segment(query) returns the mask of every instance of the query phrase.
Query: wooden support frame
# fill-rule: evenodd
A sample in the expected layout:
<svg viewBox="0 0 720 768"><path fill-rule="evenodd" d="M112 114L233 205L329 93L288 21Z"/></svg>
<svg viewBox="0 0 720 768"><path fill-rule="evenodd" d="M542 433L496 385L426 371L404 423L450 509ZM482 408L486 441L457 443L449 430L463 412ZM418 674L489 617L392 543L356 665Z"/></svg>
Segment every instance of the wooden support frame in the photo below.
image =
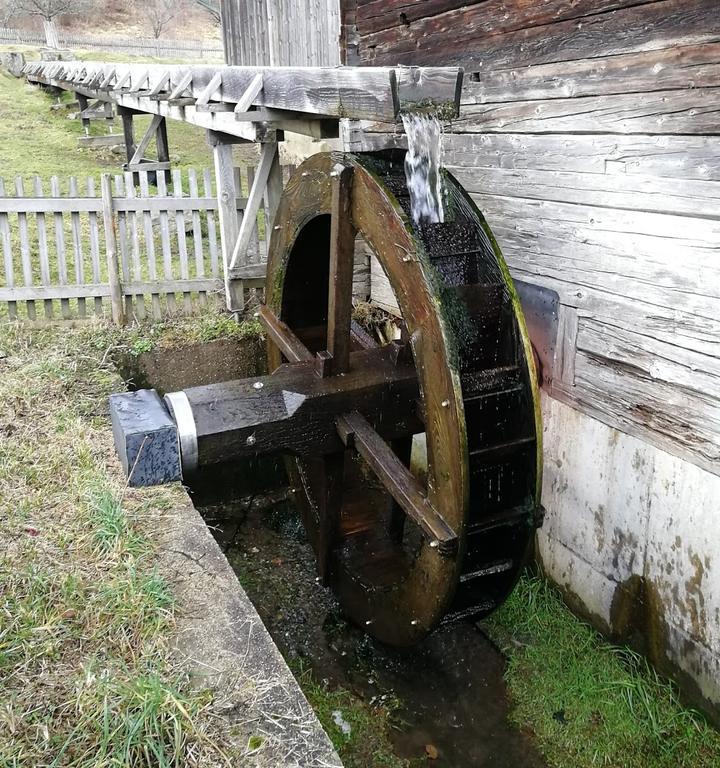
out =
<svg viewBox="0 0 720 768"><path fill-rule="evenodd" d="M274 166L279 167L278 142L274 141L262 144L261 157L249 196L247 205L232 253L229 265L230 271L240 265L241 255L245 254L251 238L253 229L256 224L256 218L261 206L267 184ZM266 230L271 231L273 221L266 221ZM275 211L271 211L274 218Z"/></svg>
<svg viewBox="0 0 720 768"><path fill-rule="evenodd" d="M232 311L243 309L243 282L248 264L245 258L260 208L264 203L266 231L271 233L282 190L282 176L277 145L285 129L319 138L337 137L340 118L394 122L402 110L418 105L436 104L448 115L459 112L459 86L463 72L458 68L389 68L255 67L122 64L99 62L31 62L23 69L29 81L74 90L82 108L94 97L116 104L122 118L128 169L163 170L170 168L165 118L188 122L208 130L213 145L227 304ZM232 167L231 143L244 140L262 143L261 158L241 222L234 204L239 195ZM140 113L154 115L150 128L136 145L133 129L133 115ZM333 366L343 368L347 356L339 336L331 342ZM143 163L143 155L155 134L159 160ZM345 328L345 312L338 312L338 322Z"/></svg>

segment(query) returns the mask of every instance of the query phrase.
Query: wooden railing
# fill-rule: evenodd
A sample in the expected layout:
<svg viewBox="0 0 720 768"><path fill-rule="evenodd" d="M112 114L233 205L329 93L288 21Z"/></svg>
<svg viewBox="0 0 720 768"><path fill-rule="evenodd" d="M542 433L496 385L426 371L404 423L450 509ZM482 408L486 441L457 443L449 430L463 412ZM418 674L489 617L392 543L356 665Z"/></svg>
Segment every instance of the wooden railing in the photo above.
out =
<svg viewBox="0 0 720 768"><path fill-rule="evenodd" d="M0 179L0 320L65 321L95 317L159 318L176 313L191 314L211 302L225 304L224 276L214 175L210 170L125 173L81 180L52 178L48 183L37 177L28 183L20 177L10 183ZM246 264L255 264L260 275L266 257L264 215L262 210L256 220ZM236 189L248 190L255 168L236 168ZM239 219L247 202L243 197L236 200Z"/></svg>

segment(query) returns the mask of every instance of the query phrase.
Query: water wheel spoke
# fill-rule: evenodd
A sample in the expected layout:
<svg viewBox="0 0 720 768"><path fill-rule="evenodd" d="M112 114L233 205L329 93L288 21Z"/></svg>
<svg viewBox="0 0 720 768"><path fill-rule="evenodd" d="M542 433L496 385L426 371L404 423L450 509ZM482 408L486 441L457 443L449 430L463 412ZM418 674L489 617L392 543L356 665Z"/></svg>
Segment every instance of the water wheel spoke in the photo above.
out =
<svg viewBox="0 0 720 768"><path fill-rule="evenodd" d="M327 455L314 460L318 465L317 477L321 481L317 484L318 526L316 546L317 566L318 573L323 584L327 585L329 580L329 565L332 551L338 539L338 535L343 494L343 482L345 463L345 454L341 452Z"/></svg>
<svg viewBox="0 0 720 768"><path fill-rule="evenodd" d="M258 314L258 318L264 327L269 337L278 348L284 357L290 362L297 362L315 359L313 355L291 329L288 325L278 318L266 305L261 305Z"/></svg>
<svg viewBox="0 0 720 768"><path fill-rule="evenodd" d="M389 524L389 534L392 541L398 544L402 542L403 538L406 517L405 512L401 505L393 498ZM390 444L392 450L406 468L410 469L413 438L411 435L392 440Z"/></svg>
<svg viewBox="0 0 720 768"><path fill-rule="evenodd" d="M425 490L388 444L372 427L361 413L354 411L338 418L336 422L340 438L347 447L354 448L366 462L390 495L402 509L410 520L417 524L433 546L438 548L442 553L450 553L456 550L458 542L457 535L428 500Z"/></svg>
<svg viewBox="0 0 720 768"><path fill-rule="evenodd" d="M355 231L351 215L351 200L353 171L353 167L338 165L333 170L332 189L329 276L327 342L327 350L331 357L330 371L334 374L344 373L349 369L351 342L352 296Z"/></svg>

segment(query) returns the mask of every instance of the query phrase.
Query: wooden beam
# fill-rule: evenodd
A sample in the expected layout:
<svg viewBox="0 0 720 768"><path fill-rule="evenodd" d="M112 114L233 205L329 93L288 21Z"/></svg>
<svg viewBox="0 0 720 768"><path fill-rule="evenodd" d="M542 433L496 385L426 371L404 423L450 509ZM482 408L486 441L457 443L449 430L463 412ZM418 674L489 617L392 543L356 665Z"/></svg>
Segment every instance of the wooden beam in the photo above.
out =
<svg viewBox="0 0 720 768"><path fill-rule="evenodd" d="M105 237L107 269L110 292L112 315L113 321L118 325L124 325L123 294L120 279L115 218L113 208L113 199L110 174L104 173L101 177L101 195L103 206L103 221Z"/></svg>
<svg viewBox="0 0 720 768"><path fill-rule="evenodd" d="M269 337L278 348L284 357L290 362L296 362L313 360L314 356L286 324L281 320L265 305L262 305L256 315L263 325Z"/></svg>
<svg viewBox="0 0 720 768"><path fill-rule="evenodd" d="M221 86L223 81L223 75L221 71L217 71L212 76L209 82L196 99L196 105L207 105L213 95L214 96Z"/></svg>
<svg viewBox="0 0 720 768"><path fill-rule="evenodd" d="M245 91L237 102L234 110L236 115L244 113L252 106L255 100L263 88L263 77L261 73L257 73L253 78Z"/></svg>
<svg viewBox="0 0 720 768"><path fill-rule="evenodd" d="M218 203L218 213L223 271L227 308L232 311L240 311L243 307L243 300L242 281L234 280L230 274L230 270L233 248L238 236L239 225L236 201L239 191L236 186L233 159L232 144L218 140L216 135L210 134L209 138L213 144L213 152L216 188Z"/></svg>
<svg viewBox="0 0 720 768"><path fill-rule="evenodd" d="M242 221L229 266L231 270L239 265L240 259L247 249L256 221L257 214L261 205L270 171L276 160L278 149L277 142L266 142L262 147L260 161L248 199L248 205L244 212Z"/></svg>
<svg viewBox="0 0 720 768"><path fill-rule="evenodd" d="M153 115L151 122L129 161L127 165L136 165L141 161L152 139L155 135L160 125L164 118L158 115Z"/></svg>
<svg viewBox="0 0 720 768"><path fill-rule="evenodd" d="M429 540L431 546L437 547L442 553L447 554L454 552L458 544L457 535L428 500L424 488L383 439L372 427L362 414L356 411L338 417L336 424L341 439L346 446L354 448L365 460L391 496L402 508L410 519L418 525Z"/></svg>
<svg viewBox="0 0 720 768"><path fill-rule="evenodd" d="M352 313L352 297L355 233L351 215L351 202L353 174L353 167L337 164L332 172L331 228L330 243L327 343L327 349L332 357L332 374L339 374L348 371L350 355L350 337Z"/></svg>
<svg viewBox="0 0 720 768"><path fill-rule="evenodd" d="M202 104L213 100L242 106L237 112L245 112L252 105L320 115L393 122L400 111L421 105L442 107L444 114L455 113L459 102L457 85L461 72L458 68L326 67L259 67L115 64L100 62L67 63L66 80L52 80L57 69L43 64L27 67L26 71L33 81L66 87L69 82L79 85L86 80L86 85L99 75L104 78L111 67L115 68L118 79L113 93L128 93L122 89L128 80L132 83L131 91L136 92L147 82L148 93L152 91L165 74L170 73L171 96L179 89L181 94L187 89ZM192 72L191 80L181 89L177 88L187 77Z"/></svg>

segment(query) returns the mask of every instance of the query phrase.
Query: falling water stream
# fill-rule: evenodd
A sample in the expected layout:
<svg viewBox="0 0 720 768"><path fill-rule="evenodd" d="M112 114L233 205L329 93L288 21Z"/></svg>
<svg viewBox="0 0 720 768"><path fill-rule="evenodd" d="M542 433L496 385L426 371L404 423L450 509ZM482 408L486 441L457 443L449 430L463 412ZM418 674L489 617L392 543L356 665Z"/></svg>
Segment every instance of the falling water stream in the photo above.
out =
<svg viewBox="0 0 720 768"><path fill-rule="evenodd" d="M408 143L408 150L405 160L405 170L408 190L410 194L412 218L416 224L433 223L443 223L444 217L441 190L440 170L442 129L438 118L433 115L414 113L409 113L401 115Z"/></svg>

